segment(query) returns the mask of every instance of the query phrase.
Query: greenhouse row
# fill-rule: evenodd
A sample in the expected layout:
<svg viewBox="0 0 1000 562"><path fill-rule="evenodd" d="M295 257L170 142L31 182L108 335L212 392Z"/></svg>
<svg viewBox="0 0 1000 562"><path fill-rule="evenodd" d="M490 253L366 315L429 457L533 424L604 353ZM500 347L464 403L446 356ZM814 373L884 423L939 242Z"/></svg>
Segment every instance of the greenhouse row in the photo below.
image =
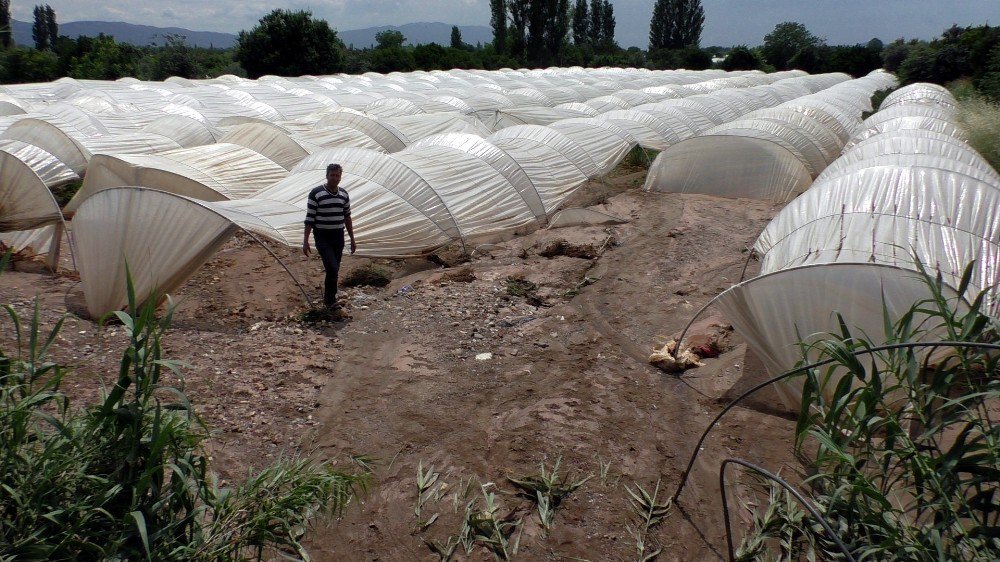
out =
<svg viewBox="0 0 1000 562"><path fill-rule="evenodd" d="M947 91L936 85L916 84L899 89L886 97L878 111L866 119L846 143L843 154L822 171L808 189L782 209L760 235L753 247L762 258L759 275L722 293L716 303L773 375L789 370L804 356L797 343L840 331L840 317L857 336L887 337L885 319L898 320L916 304L935 298L922 271L941 278L944 294L961 312L982 293L986 309L997 315L997 287L1000 275L1000 175L964 141L964 133L954 122L956 102ZM921 328L917 340L947 339L925 315L918 314L912 324ZM798 410L799 392L795 386L782 386L780 392L788 407ZM956 294L968 265L972 264L965 294Z"/></svg>
<svg viewBox="0 0 1000 562"><path fill-rule="evenodd" d="M718 303L772 371L798 360L794 335L829 330L830 310L805 310L839 286L846 310L871 313L887 298L907 307L921 289L913 259L941 270L953 287L964 264L978 258L974 288L996 284L996 212L962 211L964 205L993 205L997 174L964 144L952 118L955 104L945 91L924 85L897 90L864 122L873 92L896 85L894 76L880 71L855 80L844 74L686 72L625 69L549 69L542 71L457 71L382 75L244 79L90 82L65 79L53 83L5 87L0 95L1 237L6 245L44 256L55 267L67 222L74 264L80 273L89 312L96 317L125 305L125 263L134 273L139 298L176 289L238 231L291 246L301 245L306 193L323 182L326 164L337 161L345 168L342 184L351 194L359 254L384 257L419 255L453 243L470 248L507 233L546 225L578 189L610 172L635 146L660 151L647 176L645 189L789 202L755 243L762 260L761 275L722 294ZM61 210L51 190L82 182L73 199ZM873 299L853 301L858 290Z"/></svg>

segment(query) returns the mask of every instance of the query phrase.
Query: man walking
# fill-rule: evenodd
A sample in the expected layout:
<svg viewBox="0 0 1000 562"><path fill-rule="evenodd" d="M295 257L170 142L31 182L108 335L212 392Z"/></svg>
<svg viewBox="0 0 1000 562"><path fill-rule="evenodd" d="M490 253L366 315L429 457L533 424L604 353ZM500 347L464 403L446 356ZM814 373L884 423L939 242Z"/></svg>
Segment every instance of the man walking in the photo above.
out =
<svg viewBox="0 0 1000 562"><path fill-rule="evenodd" d="M326 171L326 183L312 189L308 195L302 252L308 257L310 253L309 233L314 233L316 248L322 260L325 271L324 306L341 317L346 317L336 300L338 275L345 243L344 233L345 227L350 239L350 253L355 254L356 247L348 192L339 186L342 176L342 167L338 164L329 164Z"/></svg>

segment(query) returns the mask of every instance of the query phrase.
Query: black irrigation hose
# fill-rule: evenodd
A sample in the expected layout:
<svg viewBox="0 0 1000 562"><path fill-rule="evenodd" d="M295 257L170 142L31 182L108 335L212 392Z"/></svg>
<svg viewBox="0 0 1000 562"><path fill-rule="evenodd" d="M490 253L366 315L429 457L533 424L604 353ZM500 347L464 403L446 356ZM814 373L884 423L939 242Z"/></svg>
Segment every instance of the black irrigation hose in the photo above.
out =
<svg viewBox="0 0 1000 562"><path fill-rule="evenodd" d="M677 489L671 498L671 502L677 502L685 486L703 443L712 429L730 409L736 406L739 402L757 391L782 380L812 369L835 363L837 359L831 358L799 367L767 380L746 391L731 402L710 422L695 446L688 464L683 473ZM956 341L936 341L932 342L910 342L882 345L854 352L852 355L856 357L886 350L897 349L908 349L924 347L942 347L979 348L1000 350L1000 344L983 343Z"/></svg>
<svg viewBox="0 0 1000 562"><path fill-rule="evenodd" d="M735 561L735 557L726 491L725 471L729 464L738 464L755 472L778 484L796 498L816 519L850 562L857 562L848 547L833 530L827 521L801 493L783 479L763 468L738 458L731 458L723 461L720 470L720 486L729 557L730 562Z"/></svg>
<svg viewBox="0 0 1000 562"><path fill-rule="evenodd" d="M245 228L240 227L243 232L249 236L268 252L279 264L283 268L300 290L306 301L307 305L310 309L313 308L313 302L304 288L295 276L278 256L254 234Z"/></svg>

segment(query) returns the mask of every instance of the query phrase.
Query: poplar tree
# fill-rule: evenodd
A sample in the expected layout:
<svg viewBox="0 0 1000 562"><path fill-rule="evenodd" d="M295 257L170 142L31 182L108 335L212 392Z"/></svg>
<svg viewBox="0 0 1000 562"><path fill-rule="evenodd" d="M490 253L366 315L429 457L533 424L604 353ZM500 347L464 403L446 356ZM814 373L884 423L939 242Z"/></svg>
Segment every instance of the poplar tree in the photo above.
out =
<svg viewBox="0 0 1000 562"><path fill-rule="evenodd" d="M40 5L36 5L33 10L34 19L32 29L32 37L36 49L40 51L48 49L49 45L49 29L45 7Z"/></svg>
<svg viewBox="0 0 1000 562"><path fill-rule="evenodd" d="M548 0L547 3L550 14L548 20L549 24L546 30L545 35L546 46L551 56L555 58L557 62L561 60L561 56L570 28L570 9L569 0Z"/></svg>
<svg viewBox="0 0 1000 562"><path fill-rule="evenodd" d="M506 0L490 0L491 14L491 19L490 21L493 32L493 47L498 54L502 54L506 53L507 47L507 11Z"/></svg>
<svg viewBox="0 0 1000 562"><path fill-rule="evenodd" d="M613 12L613 6L608 0L604 0L602 8L602 45L605 49L612 50L616 47L615 38L615 30L616 24Z"/></svg>
<svg viewBox="0 0 1000 562"><path fill-rule="evenodd" d="M590 9L590 22L589 29L590 43L596 47L602 44L603 20L603 12L604 4L602 0L591 0Z"/></svg>
<svg viewBox="0 0 1000 562"><path fill-rule="evenodd" d="M576 0L575 7L573 13L573 21L572 26L573 30L574 44L579 45L588 43L590 38L590 23L587 0Z"/></svg>
<svg viewBox="0 0 1000 562"><path fill-rule="evenodd" d="M508 0L508 7L511 23L511 35L510 55L519 60L523 60L526 43L526 36L531 0Z"/></svg>
<svg viewBox="0 0 1000 562"><path fill-rule="evenodd" d="M58 36L58 25L55 12L53 8L50 5L46 4L45 9L47 21L49 40L49 44L51 48L55 49L57 44Z"/></svg>
<svg viewBox="0 0 1000 562"><path fill-rule="evenodd" d="M665 49L679 49L691 46L698 46L704 23L704 11L700 0L657 0L654 7L650 24L649 43L649 50Z"/></svg>
<svg viewBox="0 0 1000 562"><path fill-rule="evenodd" d="M10 12L10 0L0 0L0 47L6 49L14 46L12 26L12 22Z"/></svg>

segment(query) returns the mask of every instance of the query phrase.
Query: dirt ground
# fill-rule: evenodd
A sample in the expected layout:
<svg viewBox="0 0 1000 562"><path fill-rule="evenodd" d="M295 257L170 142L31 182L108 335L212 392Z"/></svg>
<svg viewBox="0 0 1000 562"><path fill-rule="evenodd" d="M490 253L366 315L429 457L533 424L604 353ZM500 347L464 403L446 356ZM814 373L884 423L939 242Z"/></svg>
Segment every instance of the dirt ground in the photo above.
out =
<svg viewBox="0 0 1000 562"><path fill-rule="evenodd" d="M376 262L394 275L386 288L358 287L342 291L351 320L310 326L295 319L305 308L303 294L278 264L249 238L236 237L173 296L180 304L166 342L166 356L184 362L185 389L214 432L209 448L222 478L233 481L280 455L307 454L342 461L359 454L374 458L375 486L338 520L318 522L307 538L312 558L322 561L437 560L426 544L458 535L467 501L481 497L480 484L497 493L502 513L523 521L517 560L640 560L631 532L637 521L624 486L660 487L661 502L673 493L701 432L735 389L762 375L735 334L722 354L680 375L667 374L646 362L651 351L681 329L706 302L739 279L747 257L746 250L776 210L767 202L642 192L640 171L586 186L571 206L587 206L629 220L623 224L553 228L475 248L471 260L461 262L455 249L441 255L451 268L426 258ZM792 421L770 413L767 397L754 408L736 408L708 438L682 497L647 537L647 553L663 548L657 560L718 560L727 556L717 471L723 459L736 456L787 474L797 467L790 449ZM100 383L112 382L125 338L120 327L103 328L82 317L82 289L73 274L50 275L24 263L0 277L0 299L26 315L38 295L44 321L51 326L62 313L70 312L53 357L76 368L65 390L79 401L93 398ZM544 532L532 503L515 495L507 477L522 478L561 458L561 469L578 478L593 476L557 508L551 530ZM321 297L322 264L286 247L275 249L314 300ZM433 466L447 486L423 505L421 521L438 512L437 521L421 531L414 513L417 465ZM455 560L491 560L493 555L481 547L468 555L459 547ZM539 255L558 241L581 257ZM13 336L5 318L0 343L9 350ZM353 256L345 261L346 272L371 261Z"/></svg>

